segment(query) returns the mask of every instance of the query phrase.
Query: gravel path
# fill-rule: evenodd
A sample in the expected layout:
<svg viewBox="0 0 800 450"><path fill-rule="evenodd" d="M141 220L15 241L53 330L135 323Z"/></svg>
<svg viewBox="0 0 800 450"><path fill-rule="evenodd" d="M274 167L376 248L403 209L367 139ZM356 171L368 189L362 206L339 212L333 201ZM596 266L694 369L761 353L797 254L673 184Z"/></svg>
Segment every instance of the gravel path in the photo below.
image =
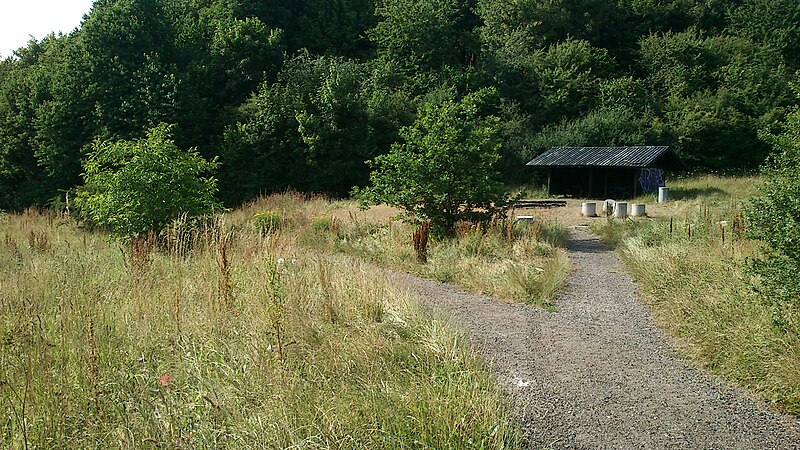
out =
<svg viewBox="0 0 800 450"><path fill-rule="evenodd" d="M573 228L568 246L574 271L565 291L556 301L558 313L549 313L538 307L508 304L498 300L466 292L448 285L403 274L392 275L418 293L426 305L445 312L467 331L477 351L490 362L494 372L512 395L531 448L587 448L776 449L800 449L800 423L797 419L775 413L742 391L690 366L676 354L672 341L656 328L647 309L636 300L636 285L625 272L616 254L584 230Z"/></svg>

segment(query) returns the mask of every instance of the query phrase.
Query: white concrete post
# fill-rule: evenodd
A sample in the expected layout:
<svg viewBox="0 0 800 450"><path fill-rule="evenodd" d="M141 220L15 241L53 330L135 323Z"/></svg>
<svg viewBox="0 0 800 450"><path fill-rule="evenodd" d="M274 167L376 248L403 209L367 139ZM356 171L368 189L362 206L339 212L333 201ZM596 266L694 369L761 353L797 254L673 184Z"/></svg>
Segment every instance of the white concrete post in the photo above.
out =
<svg viewBox="0 0 800 450"><path fill-rule="evenodd" d="M616 202L616 204L614 210L614 216L615 218L624 219L627 217L627 202Z"/></svg>
<svg viewBox="0 0 800 450"><path fill-rule="evenodd" d="M658 203L661 204L666 202L669 198L669 188L667 187L659 187L658 196Z"/></svg>

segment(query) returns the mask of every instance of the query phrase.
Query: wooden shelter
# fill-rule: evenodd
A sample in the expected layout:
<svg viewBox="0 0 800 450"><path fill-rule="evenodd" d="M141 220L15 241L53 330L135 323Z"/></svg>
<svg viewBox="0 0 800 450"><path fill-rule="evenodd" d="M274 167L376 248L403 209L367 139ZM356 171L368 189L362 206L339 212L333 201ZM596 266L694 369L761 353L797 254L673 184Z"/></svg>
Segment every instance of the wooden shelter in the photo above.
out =
<svg viewBox="0 0 800 450"><path fill-rule="evenodd" d="M674 152L666 146L631 146L627 147L553 147L527 163L528 166L548 169L548 191L550 195L562 195L578 197L623 199L634 197L652 189L651 175L658 175L660 180L660 170L681 170L686 168Z"/></svg>

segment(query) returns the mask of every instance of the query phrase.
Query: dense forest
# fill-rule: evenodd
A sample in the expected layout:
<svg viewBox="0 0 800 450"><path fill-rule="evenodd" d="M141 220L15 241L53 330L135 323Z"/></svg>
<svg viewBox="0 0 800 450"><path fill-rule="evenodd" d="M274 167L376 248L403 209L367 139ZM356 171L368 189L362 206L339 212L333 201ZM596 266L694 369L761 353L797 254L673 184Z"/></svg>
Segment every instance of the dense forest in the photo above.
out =
<svg viewBox="0 0 800 450"><path fill-rule="evenodd" d="M77 31L34 41L0 63L0 210L61 203L66 192L82 184L82 163L96 140L138 139L161 123L169 123L179 148L195 148L207 160L218 156L220 199L232 206L264 193L288 189L342 195L368 181L367 160L386 152L426 105L460 99L480 91L479 114L496 117L503 139L501 168L508 183L530 179L522 164L550 145L614 145L659 144L672 146L692 169L725 171L758 168L771 149L759 136L760 131L772 132L797 101L792 87L800 64L800 4L795 0L102 0L97 0Z"/></svg>

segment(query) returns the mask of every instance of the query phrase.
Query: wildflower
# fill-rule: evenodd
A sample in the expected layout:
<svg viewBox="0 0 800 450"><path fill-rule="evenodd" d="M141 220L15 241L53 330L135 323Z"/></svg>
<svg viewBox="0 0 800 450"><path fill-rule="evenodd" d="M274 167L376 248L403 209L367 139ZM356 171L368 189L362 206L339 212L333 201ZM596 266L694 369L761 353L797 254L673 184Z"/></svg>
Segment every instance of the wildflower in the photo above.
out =
<svg viewBox="0 0 800 450"><path fill-rule="evenodd" d="M162 387L167 388L171 380L171 376L168 374L163 374L159 379L159 383L160 383Z"/></svg>

